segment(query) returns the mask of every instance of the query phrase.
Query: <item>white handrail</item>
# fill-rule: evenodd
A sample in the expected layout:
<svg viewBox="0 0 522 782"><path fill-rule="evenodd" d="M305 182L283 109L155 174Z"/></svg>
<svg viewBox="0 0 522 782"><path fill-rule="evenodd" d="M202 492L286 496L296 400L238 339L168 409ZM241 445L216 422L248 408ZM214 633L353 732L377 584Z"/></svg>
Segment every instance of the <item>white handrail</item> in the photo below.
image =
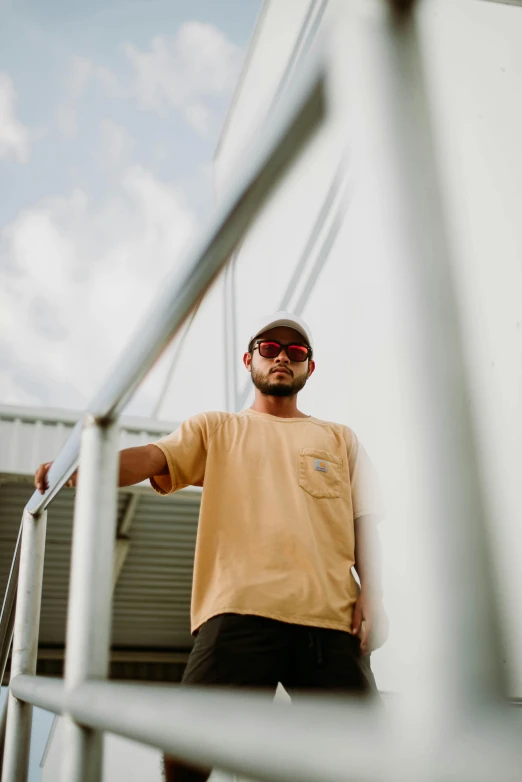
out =
<svg viewBox="0 0 522 782"><path fill-rule="evenodd" d="M203 688L160 687L91 681L66 694L63 680L19 675L11 684L13 695L48 710L70 714L78 724L101 731L107 731L158 748L188 763L210 767L214 766L253 778L281 782L317 782L323 780L342 782L352 779L385 778L391 751L392 736L386 711L373 702L361 703L358 699L334 697L302 697L290 708L285 704L273 703L268 695Z"/></svg>
<svg viewBox="0 0 522 782"><path fill-rule="evenodd" d="M268 118L267 126L259 130L238 166L238 178L216 215L210 221L163 288L128 344L106 382L87 408L87 412L98 419L108 420L117 416L200 300L279 182L323 120L326 109L325 79L326 62L319 56L300 77L284 104ZM77 466L82 423L78 423L48 473L49 488L45 495L35 492L25 507L35 516L46 508Z"/></svg>
<svg viewBox="0 0 522 782"><path fill-rule="evenodd" d="M134 740L169 753L190 764L216 767L249 777L270 782L366 781L380 779L443 779L447 782L488 782L501 776L503 781L519 782L522 759L522 749L513 712L492 712L486 721L471 712L441 751L434 753L429 743L418 753L417 748L408 751L408 736L399 744L393 727L395 704L378 705L348 697L300 696L290 708L258 693L238 692L207 688L156 687L144 685L90 681L66 695L63 680L31 676L19 676L11 682L12 693L19 699L56 713L69 712L79 724Z"/></svg>
<svg viewBox="0 0 522 782"><path fill-rule="evenodd" d="M492 2L509 5L520 6L522 7L522 0L481 0L483 1Z"/></svg>
<svg viewBox="0 0 522 782"><path fill-rule="evenodd" d="M111 553L115 529L117 447L117 423L121 410L208 289L272 192L323 120L326 112L326 59L319 54L297 81L285 104L272 114L254 138L238 168L240 174L221 208L186 255L184 261L167 283L106 382L87 410L84 422L78 423L48 474L49 487L44 496L35 491L24 510L24 526L35 533L22 538L22 561L43 561L45 541L45 510L80 462L82 466L75 509L65 678L68 689L93 679L104 679L107 675L110 638ZM37 596L39 612L43 569L25 566L20 571L17 588L10 580L5 603L9 605L18 590L16 618L13 647L17 662L12 671L14 675L33 674L36 667L39 621L32 621L34 600L27 600L28 595ZM62 778L68 782L99 778L101 771L101 735L77 725L71 713L65 717L68 740ZM18 701L10 690L2 782L23 782L27 776L31 707ZM8 644L10 614L0 617L0 629ZM94 547L98 542L104 556L99 558ZM17 567L18 547L13 567Z"/></svg>
<svg viewBox="0 0 522 782"><path fill-rule="evenodd" d="M19 674L35 675L36 671L43 574L47 512L42 513L39 518L35 518L25 510L23 517L23 531L21 545L19 583L14 628L11 673L12 678ZM9 689L3 762L2 767L2 779L25 782L28 771L32 716L32 704L18 701Z"/></svg>
<svg viewBox="0 0 522 782"><path fill-rule="evenodd" d="M260 129L237 169L241 173L221 208L186 255L184 262L164 287L124 352L121 359L86 410L96 418L107 420L117 415L178 331L206 291L272 192L323 120L326 109L325 84L326 62L319 55L297 82L283 108L269 116L267 126ZM36 490L25 506L34 517L45 511L77 467L83 423L80 419L55 459L47 476L49 487L44 495ZM15 603L16 579L11 577L7 586L0 622L0 659L6 658L11 639L9 606ZM19 551L17 546L11 571L18 567Z"/></svg>

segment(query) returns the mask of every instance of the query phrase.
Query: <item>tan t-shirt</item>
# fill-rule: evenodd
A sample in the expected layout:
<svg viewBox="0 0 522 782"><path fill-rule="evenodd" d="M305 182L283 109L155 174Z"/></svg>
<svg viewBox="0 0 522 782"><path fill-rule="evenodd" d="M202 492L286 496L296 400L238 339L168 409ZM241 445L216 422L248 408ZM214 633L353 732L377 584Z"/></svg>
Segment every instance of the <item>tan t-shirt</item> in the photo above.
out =
<svg viewBox="0 0 522 782"><path fill-rule="evenodd" d="M210 617L227 612L259 615L291 623L351 631L352 612L359 590L350 568L354 565L354 519L367 514L378 515L380 511L374 472L370 460L354 433L348 427L312 418L282 418L247 410L240 413L213 412L200 414L182 423L176 431L156 443L166 456L170 475L152 478L152 486L163 495L191 485L203 487L196 546L191 615L193 633Z"/></svg>

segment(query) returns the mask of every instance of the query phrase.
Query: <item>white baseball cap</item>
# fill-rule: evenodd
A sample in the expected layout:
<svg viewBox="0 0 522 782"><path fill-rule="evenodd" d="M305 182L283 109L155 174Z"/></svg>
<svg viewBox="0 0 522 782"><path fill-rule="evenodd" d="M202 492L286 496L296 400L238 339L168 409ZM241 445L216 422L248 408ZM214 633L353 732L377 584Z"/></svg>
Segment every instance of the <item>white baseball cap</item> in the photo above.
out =
<svg viewBox="0 0 522 782"><path fill-rule="evenodd" d="M300 333L309 346L313 351L313 344L312 335L310 329L303 319L293 313L285 311L280 311L259 319L253 332L248 342L249 346L256 337L265 332L271 329L282 326L291 328Z"/></svg>

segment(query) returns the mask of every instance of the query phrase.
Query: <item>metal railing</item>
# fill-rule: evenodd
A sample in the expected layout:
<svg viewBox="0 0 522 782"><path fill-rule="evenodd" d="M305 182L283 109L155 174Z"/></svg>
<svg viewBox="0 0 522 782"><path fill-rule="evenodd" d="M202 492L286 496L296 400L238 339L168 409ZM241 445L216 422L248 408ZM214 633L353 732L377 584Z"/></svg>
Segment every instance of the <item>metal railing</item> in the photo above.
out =
<svg viewBox="0 0 522 782"><path fill-rule="evenodd" d="M32 705L64 715L62 782L97 782L101 778L102 735L105 730L155 746L193 763L219 767L274 782L363 779L519 780L522 750L505 702L495 618L493 571L489 560L484 516L450 268L415 19L415 2L383 2L366 36L363 27L355 46L344 44L345 67L357 72L358 106L368 148L390 163L386 175L393 184L397 250L408 261L414 298L423 303L415 341L426 416L433 424L425 434L426 470L446 489L444 498L435 490L421 523L434 548L426 569L427 580L436 578L433 566L444 546L445 579L437 578L436 601L428 608L442 628L435 648L420 648L407 705L391 721L383 708L322 699L305 700L288 710L255 696L141 687L106 682L109 654L113 551L116 519L117 421L123 406L194 309L277 184L326 116L328 64L319 58L298 81L245 156L236 187L164 291L109 378L53 464L45 497L35 492L24 510L19 558L18 587L2 782L26 782ZM35 677L47 508L80 463L81 467L75 506L65 674L64 681ZM0 622L1 660L6 657L18 565L15 559ZM455 419L460 425L458 440L451 436Z"/></svg>

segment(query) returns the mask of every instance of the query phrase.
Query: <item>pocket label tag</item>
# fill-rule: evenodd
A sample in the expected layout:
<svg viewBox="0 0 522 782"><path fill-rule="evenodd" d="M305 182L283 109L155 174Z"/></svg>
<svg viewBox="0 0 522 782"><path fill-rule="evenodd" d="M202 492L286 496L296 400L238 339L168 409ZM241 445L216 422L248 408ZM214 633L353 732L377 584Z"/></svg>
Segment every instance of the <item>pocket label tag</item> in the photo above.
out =
<svg viewBox="0 0 522 782"><path fill-rule="evenodd" d="M320 459L315 459L314 465L314 469L318 471L325 472L329 471L328 470L328 462L325 461Z"/></svg>

